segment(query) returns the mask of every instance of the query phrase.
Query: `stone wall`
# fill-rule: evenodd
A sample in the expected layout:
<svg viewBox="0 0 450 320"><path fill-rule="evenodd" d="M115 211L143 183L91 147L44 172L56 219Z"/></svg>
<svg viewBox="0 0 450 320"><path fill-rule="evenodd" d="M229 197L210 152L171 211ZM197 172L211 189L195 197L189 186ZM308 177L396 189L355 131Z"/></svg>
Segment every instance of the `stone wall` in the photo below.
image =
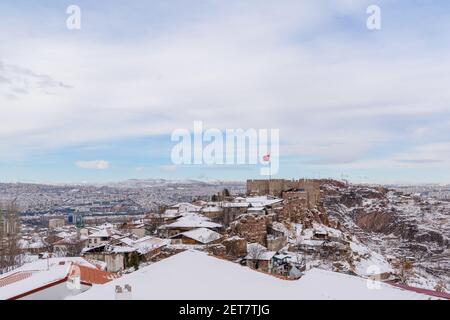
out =
<svg viewBox="0 0 450 320"><path fill-rule="evenodd" d="M239 217L239 219L230 224L229 231L230 235L235 235L246 239L248 243L259 243L266 246L267 242L267 225L272 221L272 216L267 216L248 214L246 214Z"/></svg>
<svg viewBox="0 0 450 320"><path fill-rule="evenodd" d="M227 208L223 208L223 219L221 223L225 226L229 226L239 215L246 213L247 209L247 207L225 207Z"/></svg>
<svg viewBox="0 0 450 320"><path fill-rule="evenodd" d="M243 238L236 236L233 237L225 239L222 243L226 248L226 253L227 255L235 258L247 256L247 240Z"/></svg>
<svg viewBox="0 0 450 320"><path fill-rule="evenodd" d="M287 237L285 236L280 236L276 237L270 236L267 239L267 249L270 251L278 251L282 248L287 244Z"/></svg>
<svg viewBox="0 0 450 320"><path fill-rule="evenodd" d="M225 257L227 254L226 247L222 244L211 244L213 245L208 245L206 248L207 252L208 252L215 256L220 257Z"/></svg>
<svg viewBox="0 0 450 320"><path fill-rule="evenodd" d="M305 197L305 193L299 192L285 192L283 194L284 204L283 208L279 213L277 217L277 221L286 221L298 223L302 223L305 228L312 227L312 224L314 221L329 226L330 222L327 215L325 210L320 204L313 207L311 207L308 201L307 194Z"/></svg>
<svg viewBox="0 0 450 320"><path fill-rule="evenodd" d="M283 196L284 201L283 202L284 205L283 208L279 214L278 219L281 221L287 221L300 223L303 222L306 215L306 210L308 209L307 198L306 193L294 192L286 192Z"/></svg>
<svg viewBox="0 0 450 320"><path fill-rule="evenodd" d="M288 190L295 189L303 189L305 192L309 202L310 206L315 206L320 200L320 190L321 180L307 179L292 180L278 179L273 179L269 180L247 180L247 195L270 195L278 197L282 197L283 193Z"/></svg>

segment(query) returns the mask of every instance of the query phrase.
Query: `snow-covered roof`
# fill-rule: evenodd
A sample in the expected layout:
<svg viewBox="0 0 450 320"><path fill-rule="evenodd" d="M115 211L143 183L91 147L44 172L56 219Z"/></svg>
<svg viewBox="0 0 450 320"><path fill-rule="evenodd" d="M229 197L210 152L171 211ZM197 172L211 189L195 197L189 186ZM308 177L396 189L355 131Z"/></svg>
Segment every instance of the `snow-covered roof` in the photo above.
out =
<svg viewBox="0 0 450 320"><path fill-rule="evenodd" d="M128 237L126 237L118 239L119 241L128 246L132 246L132 245L134 242L134 240Z"/></svg>
<svg viewBox="0 0 450 320"><path fill-rule="evenodd" d="M199 211L201 208L201 206L199 206L189 203L186 202L182 202L175 205L171 206L171 208L177 208L179 212L184 211Z"/></svg>
<svg viewBox="0 0 450 320"><path fill-rule="evenodd" d="M245 240L245 239L239 236L235 235L233 236L232 236L226 239L225 241L232 241L241 240Z"/></svg>
<svg viewBox="0 0 450 320"><path fill-rule="evenodd" d="M22 239L18 241L18 244L19 248L24 249L41 249L46 247L46 246L41 239L36 239L33 241L31 241Z"/></svg>
<svg viewBox="0 0 450 320"><path fill-rule="evenodd" d="M216 232L206 228L198 228L185 232L184 232L179 235L184 235L184 236L197 241L201 243L206 244L219 239L223 236Z"/></svg>
<svg viewBox="0 0 450 320"><path fill-rule="evenodd" d="M245 259L252 260L270 260L276 255L276 251L271 251L267 250L267 248L262 245L258 243L251 243L247 244L247 251L248 253Z"/></svg>
<svg viewBox="0 0 450 320"><path fill-rule="evenodd" d="M57 233L56 236L62 238L70 237L74 235L75 233L76 235L76 233L64 231Z"/></svg>
<svg viewBox="0 0 450 320"><path fill-rule="evenodd" d="M62 239L52 244L55 245L71 245L79 243L81 241L87 240L87 238L85 237L80 236L80 239L77 238L79 237L73 236L74 237L70 237L63 239Z"/></svg>
<svg viewBox="0 0 450 320"><path fill-rule="evenodd" d="M132 238L124 237L118 241L122 242L125 246L135 248L139 253L144 254L164 246L170 244L170 240L168 239L163 239L151 236L146 236L136 240L130 239Z"/></svg>
<svg viewBox="0 0 450 320"><path fill-rule="evenodd" d="M309 270L300 280L283 280L228 261L210 256L205 253L189 250L155 263L103 285L94 286L89 290L79 295L67 298L85 300L98 299L115 300L115 286L129 284L132 289L132 299L152 299L159 300L163 299L198 300L234 300L259 299L263 300L300 299L428 299L430 296L400 289L384 283L375 283L380 286L368 286L368 281L363 278L316 269Z"/></svg>
<svg viewBox="0 0 450 320"><path fill-rule="evenodd" d="M188 215L180 218L174 222L170 224L161 226L160 228L162 229L179 228L199 228L203 227L208 228L219 228L223 226L221 224L215 223L211 221L206 217L198 215Z"/></svg>
<svg viewBox="0 0 450 320"><path fill-rule="evenodd" d="M187 205L191 205L190 203L186 202L180 202L182 203L177 203L177 204L170 206L173 208L179 208L180 206Z"/></svg>
<svg viewBox="0 0 450 320"><path fill-rule="evenodd" d="M248 243L247 246L247 251L254 251L252 250L259 251L267 251L267 248L259 243Z"/></svg>
<svg viewBox="0 0 450 320"><path fill-rule="evenodd" d="M136 248L128 246L112 246L108 245L106 246L106 250L107 252L116 253L128 253L132 252L137 251Z"/></svg>
<svg viewBox="0 0 450 320"><path fill-rule="evenodd" d="M255 197L247 197L245 200L246 202L251 204L251 206L256 207L260 207L269 206L278 203L282 202L283 200L278 198L274 198L267 196L257 196Z"/></svg>
<svg viewBox="0 0 450 320"><path fill-rule="evenodd" d="M249 206L251 204L247 202L223 202L219 205L222 207L227 208L225 207L238 208L244 208ZM244 199L243 197L242 199Z"/></svg>
<svg viewBox="0 0 450 320"><path fill-rule="evenodd" d="M135 248L136 248L139 253L144 254L159 248L167 245L170 243L170 239L163 239L151 236L146 236L135 241L130 245Z"/></svg>
<svg viewBox="0 0 450 320"><path fill-rule="evenodd" d="M111 238L115 240L120 240L124 238L126 238L126 236L118 234L113 234L112 233Z"/></svg>
<svg viewBox="0 0 450 320"><path fill-rule="evenodd" d="M113 229L114 227L114 225L110 223L106 222L102 224L97 226L96 227L100 229Z"/></svg>
<svg viewBox="0 0 450 320"><path fill-rule="evenodd" d="M66 277L73 263L85 267L96 269L96 267L84 259L77 257L73 257L69 258L58 258L40 259L26 264L14 270L0 276L0 300L6 300L26 293L36 289L53 283Z"/></svg>
<svg viewBox="0 0 450 320"><path fill-rule="evenodd" d="M99 231L91 234L90 233L89 238L97 238L110 237L112 233L109 231L111 230L103 229Z"/></svg>
<svg viewBox="0 0 450 320"><path fill-rule="evenodd" d="M179 215L178 209L166 209L162 215L160 216L167 218L171 218L180 216L180 213ZM157 213L156 216L158 216Z"/></svg>
<svg viewBox="0 0 450 320"><path fill-rule="evenodd" d="M222 208L218 207L205 207L204 209L203 207L201 211L204 212L219 212L223 210Z"/></svg>

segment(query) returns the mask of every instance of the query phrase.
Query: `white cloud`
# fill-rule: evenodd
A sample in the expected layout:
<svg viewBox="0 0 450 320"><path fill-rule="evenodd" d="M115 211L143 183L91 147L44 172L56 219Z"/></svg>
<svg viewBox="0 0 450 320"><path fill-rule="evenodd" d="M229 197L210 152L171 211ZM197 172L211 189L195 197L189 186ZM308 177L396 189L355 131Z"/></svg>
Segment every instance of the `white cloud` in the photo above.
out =
<svg viewBox="0 0 450 320"><path fill-rule="evenodd" d="M345 164L341 164L342 167L357 169L380 169L393 168L416 169L439 169L447 171L450 166L450 142L438 142L436 143L422 144L410 147L403 151L399 152L399 151L382 158L365 160L359 160L352 163Z"/></svg>
<svg viewBox="0 0 450 320"><path fill-rule="evenodd" d="M102 160L94 160L92 161L77 161L75 164L77 167L85 169L97 169L102 170L110 168L110 165L108 161Z"/></svg>
<svg viewBox="0 0 450 320"><path fill-rule="evenodd" d="M0 129L0 150L21 149L25 152L104 140L158 134L168 134L176 128L191 128L193 120L203 120L209 127L228 128L280 128L284 154L316 157L323 163L357 162L371 150L387 142L402 139L413 141L418 133L407 136L402 130L400 118L408 116L423 116L448 111L450 74L450 52L446 47L433 50L417 41L398 42L402 35L384 27L382 32L393 36L386 41L372 32L354 39L330 25L335 14L345 12L365 26L365 10L361 10L361 2L341 0L327 6L305 1L263 2L238 2L222 6L219 13L167 29L156 36L115 41L105 41L100 38L89 38L88 27L80 31L84 40L74 40L71 33L36 39L31 38L11 39L0 44L1 59L12 65L23 66L37 74L48 74L58 82L70 84L73 88L48 95L36 90L13 101L0 96L2 125ZM386 119L396 123L383 124ZM333 11L332 4L338 4Z"/></svg>

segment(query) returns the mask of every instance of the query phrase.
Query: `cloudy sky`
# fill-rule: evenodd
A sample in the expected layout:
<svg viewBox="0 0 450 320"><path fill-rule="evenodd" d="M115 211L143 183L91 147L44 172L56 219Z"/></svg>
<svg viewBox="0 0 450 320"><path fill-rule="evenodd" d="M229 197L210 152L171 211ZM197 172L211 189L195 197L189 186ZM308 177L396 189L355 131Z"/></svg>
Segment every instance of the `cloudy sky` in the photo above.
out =
<svg viewBox="0 0 450 320"><path fill-rule="evenodd" d="M259 176L259 166L173 166L169 155L174 145L169 136L177 128L192 129L194 120L201 120L208 127L221 129L280 128L280 177L345 177L353 181L386 182L450 182L450 2L418 0L316 0L256 1L204 0L126 1L96 1L17 0L0 2L0 181L70 182L91 181L109 181L133 178L245 179ZM366 9L371 3L381 7L381 30L368 30ZM66 8L73 3L81 8L81 30L68 30Z"/></svg>

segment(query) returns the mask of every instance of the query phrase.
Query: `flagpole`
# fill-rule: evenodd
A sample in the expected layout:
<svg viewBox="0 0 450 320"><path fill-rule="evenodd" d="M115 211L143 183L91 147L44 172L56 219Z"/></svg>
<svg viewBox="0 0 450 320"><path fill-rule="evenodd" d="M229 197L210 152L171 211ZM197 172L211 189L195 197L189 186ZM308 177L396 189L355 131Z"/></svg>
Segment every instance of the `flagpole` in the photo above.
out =
<svg viewBox="0 0 450 320"><path fill-rule="evenodd" d="M268 161L269 165L269 183L271 180L271 161L270 154L266 154L268 155L264 155L262 160L264 161Z"/></svg>
<svg viewBox="0 0 450 320"><path fill-rule="evenodd" d="M269 183L271 180L271 158L269 153Z"/></svg>

